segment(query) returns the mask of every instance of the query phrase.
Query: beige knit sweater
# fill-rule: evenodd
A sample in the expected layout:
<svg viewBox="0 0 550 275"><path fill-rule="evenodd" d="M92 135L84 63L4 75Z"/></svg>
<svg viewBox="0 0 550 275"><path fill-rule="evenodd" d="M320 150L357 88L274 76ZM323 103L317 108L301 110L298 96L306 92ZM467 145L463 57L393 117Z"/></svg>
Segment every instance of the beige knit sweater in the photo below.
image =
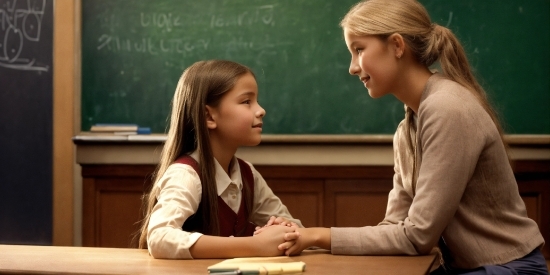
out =
<svg viewBox="0 0 550 275"><path fill-rule="evenodd" d="M428 81L422 95L416 120L416 130L411 132L412 140L416 147L416 153L409 151L406 139L406 120L401 122L394 137L394 165L395 171L393 187L390 193L385 218L379 225L356 228L331 228L331 249L333 254L394 255L400 254L415 255L429 253L442 236L450 252L448 264L460 268L473 268L489 264L501 264L520 258L545 243L536 223L527 217L525 205L519 194L516 181L498 132L490 117L470 92L463 87L439 74L434 74ZM415 185L413 183L413 166L414 170ZM412 163L416 154L416 164Z"/></svg>

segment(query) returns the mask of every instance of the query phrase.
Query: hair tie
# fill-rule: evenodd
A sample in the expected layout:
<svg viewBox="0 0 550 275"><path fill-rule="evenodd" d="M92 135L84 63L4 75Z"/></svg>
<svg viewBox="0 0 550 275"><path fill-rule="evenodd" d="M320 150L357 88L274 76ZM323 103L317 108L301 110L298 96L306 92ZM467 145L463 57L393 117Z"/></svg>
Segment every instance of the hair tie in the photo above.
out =
<svg viewBox="0 0 550 275"><path fill-rule="evenodd" d="M435 23L431 24L431 29L433 34L435 34L439 36L441 36L444 31L444 27L442 27L442 26Z"/></svg>

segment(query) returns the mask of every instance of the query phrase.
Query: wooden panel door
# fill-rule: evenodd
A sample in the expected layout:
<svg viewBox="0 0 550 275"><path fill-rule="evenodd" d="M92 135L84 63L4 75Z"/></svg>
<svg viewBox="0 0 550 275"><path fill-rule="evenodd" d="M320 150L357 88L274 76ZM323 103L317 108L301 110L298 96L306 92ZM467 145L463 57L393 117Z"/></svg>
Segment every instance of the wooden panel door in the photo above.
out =
<svg viewBox="0 0 550 275"><path fill-rule="evenodd" d="M299 219L305 227L318 227L323 225L323 208L324 202L323 185L323 181L319 180L282 180L266 179L270 187L286 206L293 217Z"/></svg>
<svg viewBox="0 0 550 275"><path fill-rule="evenodd" d="M385 211L387 204L388 192L392 189L392 184L391 180L328 180L325 184L325 227L358 227L370 225L375 225L382 221L385 215Z"/></svg>
<svg viewBox="0 0 550 275"><path fill-rule="evenodd" d="M547 244L543 247L542 252L546 259L550 259L550 245L548 245L550 238L550 160L546 160L544 161L516 161L514 164L514 170L517 181L520 194L525 203L528 217L536 221L543 236Z"/></svg>
<svg viewBox="0 0 550 275"><path fill-rule="evenodd" d="M83 246L112 247L124 248L131 247L137 247L137 241L133 239L139 228L142 217L141 202L141 197L150 186L150 175L155 167L142 165L93 165L83 167L83 231L82 236Z"/></svg>

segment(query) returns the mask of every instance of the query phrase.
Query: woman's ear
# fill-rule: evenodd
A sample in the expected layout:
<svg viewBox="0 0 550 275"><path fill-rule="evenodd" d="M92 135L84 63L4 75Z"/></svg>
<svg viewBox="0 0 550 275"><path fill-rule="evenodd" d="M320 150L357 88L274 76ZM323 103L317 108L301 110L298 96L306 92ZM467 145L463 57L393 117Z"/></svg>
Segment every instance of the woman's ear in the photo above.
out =
<svg viewBox="0 0 550 275"><path fill-rule="evenodd" d="M391 35L390 35L387 40L390 46L394 51L396 59L397 58L401 58L405 51L405 42L403 38L400 34L396 33L395 33Z"/></svg>
<svg viewBox="0 0 550 275"><path fill-rule="evenodd" d="M216 116L215 109L210 106L206 105L206 111L205 109L206 115L207 128L209 129L213 129L217 128L217 126L215 118Z"/></svg>

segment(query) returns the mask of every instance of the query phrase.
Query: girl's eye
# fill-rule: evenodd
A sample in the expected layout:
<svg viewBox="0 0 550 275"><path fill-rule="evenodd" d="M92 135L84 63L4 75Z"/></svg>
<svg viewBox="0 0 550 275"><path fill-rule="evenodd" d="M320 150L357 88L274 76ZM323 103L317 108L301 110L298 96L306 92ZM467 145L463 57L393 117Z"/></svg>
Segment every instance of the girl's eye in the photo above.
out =
<svg viewBox="0 0 550 275"><path fill-rule="evenodd" d="M356 48L356 53L359 54L364 50L360 48Z"/></svg>
<svg viewBox="0 0 550 275"><path fill-rule="evenodd" d="M250 104L251 100L246 100L242 102L245 104Z"/></svg>

